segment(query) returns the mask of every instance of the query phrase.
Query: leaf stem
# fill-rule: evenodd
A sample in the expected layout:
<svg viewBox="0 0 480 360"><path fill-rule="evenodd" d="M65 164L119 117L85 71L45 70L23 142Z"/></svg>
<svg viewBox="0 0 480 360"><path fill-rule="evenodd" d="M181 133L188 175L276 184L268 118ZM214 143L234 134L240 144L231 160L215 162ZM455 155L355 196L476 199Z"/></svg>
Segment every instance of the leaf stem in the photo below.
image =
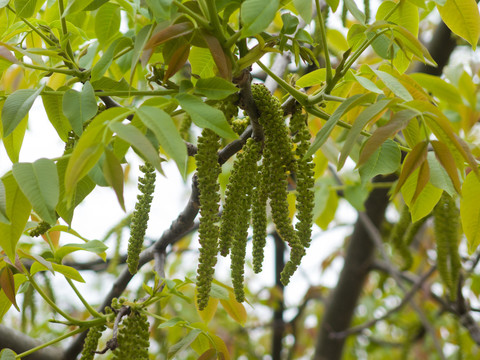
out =
<svg viewBox="0 0 480 360"><path fill-rule="evenodd" d="M130 47L125 48L118 53L113 57L113 60L115 60L126 54L132 50L133 50L134 46L132 45L128 46Z"/></svg>
<svg viewBox="0 0 480 360"><path fill-rule="evenodd" d="M211 24L203 17L194 12L179 1L177 0L173 0L173 4L174 4L185 13L191 17L200 24L204 27L208 29L211 29Z"/></svg>
<svg viewBox="0 0 480 360"><path fill-rule="evenodd" d="M330 58L328 48L325 25L321 9L319 2L319 0L315 0L316 7L320 33L322 40L323 49L324 53L326 69L326 80L327 86L332 80L332 71Z"/></svg>
<svg viewBox="0 0 480 360"><path fill-rule="evenodd" d="M164 89L166 90L131 90L133 91L124 90L102 91L96 90L95 93L96 96L116 96L120 97L141 96L157 96L170 95L176 93L176 90ZM66 91L42 91L41 95L57 95L62 96Z"/></svg>
<svg viewBox="0 0 480 360"><path fill-rule="evenodd" d="M307 95L301 92L293 87L273 72L260 61L258 59L257 63L265 72L277 82L279 86L280 86L286 91L302 105L304 106L306 105Z"/></svg>
<svg viewBox="0 0 480 360"><path fill-rule="evenodd" d="M241 36L241 31L236 31L234 34L227 39L226 40L225 45L224 45L226 49L230 49L237 41Z"/></svg>
<svg viewBox="0 0 480 360"><path fill-rule="evenodd" d="M15 356L15 359L21 359L35 352L54 344L59 342L65 339L73 336L80 333L84 332L86 329L85 327L79 327L79 328L63 335L55 339L28 350L22 353Z"/></svg>
<svg viewBox="0 0 480 360"><path fill-rule="evenodd" d="M226 39L224 31L220 23L219 16L219 15L217 11L215 1L217 0L206 0L206 3L210 20L214 32L220 42L220 43L225 44Z"/></svg>
<svg viewBox="0 0 480 360"><path fill-rule="evenodd" d="M38 65L30 64L23 62L19 63L24 67L38 70L40 70L48 72L53 72L60 73L73 76L77 76L79 73L79 71L74 69L64 69L58 68L46 67Z"/></svg>
<svg viewBox="0 0 480 360"><path fill-rule="evenodd" d="M84 298L78 290L72 281L72 280L65 276L64 276L67 281L80 300L91 315L97 318L102 317L104 317L94 309Z"/></svg>
<svg viewBox="0 0 480 360"><path fill-rule="evenodd" d="M59 0L61 1L58 1L59 7L59 12L63 36L66 37L68 34L68 29L66 20L64 16L63 17L64 11L64 5L63 0ZM67 55L70 59L70 62L66 62L66 65L73 68L74 67L78 67L75 62L74 60L74 56L69 39L66 39L66 51Z"/></svg>

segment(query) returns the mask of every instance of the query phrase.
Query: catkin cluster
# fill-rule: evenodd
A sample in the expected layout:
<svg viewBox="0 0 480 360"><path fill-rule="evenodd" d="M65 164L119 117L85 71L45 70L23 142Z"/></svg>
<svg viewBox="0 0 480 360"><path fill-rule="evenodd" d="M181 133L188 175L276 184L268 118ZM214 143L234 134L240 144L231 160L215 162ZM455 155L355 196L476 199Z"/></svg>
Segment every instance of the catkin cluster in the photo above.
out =
<svg viewBox="0 0 480 360"><path fill-rule="evenodd" d="M106 329L104 325L97 325L99 326L94 326L90 328L87 334L82 351L80 360L93 360L98 344L100 337L101 339L102 332Z"/></svg>
<svg viewBox="0 0 480 360"><path fill-rule="evenodd" d="M456 297L461 265L458 249L459 235L458 231L459 227L459 211L456 206L455 201L452 197L445 192L443 192L442 196L433 211L434 221L434 230L437 246L437 266L441 277L449 292L451 300L455 300Z"/></svg>
<svg viewBox="0 0 480 360"><path fill-rule="evenodd" d="M299 108L290 119L290 131L285 122L281 103L262 85L252 85L252 95L259 113L258 123L263 129L264 137L263 142L250 138L238 154L226 188L224 204L220 227L216 226L219 200L217 178L221 170L217 162L218 136L209 130L204 130L198 142L198 152L196 156L198 177L198 187L200 194L200 221L199 234L201 247L197 277L197 300L199 309L204 309L207 304L218 250L224 257L230 252L232 279L236 298L240 303L245 298L243 284L246 247L250 222L253 229L253 264L255 272L261 272L267 233L267 204L269 200L272 219L280 236L289 244L291 250L290 258L282 272L281 280L286 285L298 266L310 243L314 198L313 190L314 182L312 157L304 158L310 144L310 133L307 126L306 118ZM294 174L297 181L297 222L294 228L290 217L287 199L288 191L288 176Z"/></svg>
<svg viewBox="0 0 480 360"><path fill-rule="evenodd" d="M142 249L148 221L153 194L155 186L155 177L156 179L155 168L149 163L144 163L146 164L140 167L140 171L144 173L144 176L138 178L138 188L140 193L137 197L137 201L131 222L131 231L128 246L128 252L127 263L130 274L135 274L137 271L140 253Z"/></svg>
<svg viewBox="0 0 480 360"><path fill-rule="evenodd" d="M113 359L124 360L128 359L135 360L148 360L149 358L148 354L149 342L149 323L146 315L138 311L133 310L129 316L123 320L123 327L119 329L118 340L118 347L113 352Z"/></svg>
<svg viewBox="0 0 480 360"><path fill-rule="evenodd" d="M219 140L219 136L209 129L204 129L198 140L197 146L198 150L195 157L197 168L199 197L200 205L200 216L199 235L200 249L199 262L197 272L197 301L199 309L204 309L207 305L214 273L214 269L217 259L219 228L217 224L218 220L219 203L220 199L218 177L221 171L217 154L220 145Z"/></svg>

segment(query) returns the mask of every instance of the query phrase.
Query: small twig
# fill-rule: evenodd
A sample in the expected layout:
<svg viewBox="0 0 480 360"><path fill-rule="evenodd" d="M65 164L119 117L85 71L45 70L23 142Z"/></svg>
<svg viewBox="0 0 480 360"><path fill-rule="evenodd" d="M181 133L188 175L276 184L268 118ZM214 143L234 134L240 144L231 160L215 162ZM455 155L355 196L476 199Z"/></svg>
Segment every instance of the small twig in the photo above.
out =
<svg viewBox="0 0 480 360"><path fill-rule="evenodd" d="M123 317L129 315L131 311L131 308L127 306L122 306L118 312L117 313L114 323L112 337L108 340L104 349L100 351L96 351L95 353L100 354L104 354L109 350L113 351L114 350L118 347L118 328L121 321Z"/></svg>
<svg viewBox="0 0 480 360"><path fill-rule="evenodd" d="M240 107L246 112L249 117L253 132L252 137L257 141L262 141L264 136L262 127L258 122L260 114L252 96L251 87L252 75L251 77L250 71L245 69L241 73L241 74L233 80L239 86L240 90L240 97L239 101L240 103Z"/></svg>
<svg viewBox="0 0 480 360"><path fill-rule="evenodd" d="M423 285L426 281L436 270L436 266L434 266L420 278L405 295L401 301L398 305L391 309L382 316L378 318L371 319L363 324L353 327L344 331L333 333L330 336L337 339L346 337L353 334L360 333L376 324L376 323L389 317L400 310L412 299L415 294Z"/></svg>

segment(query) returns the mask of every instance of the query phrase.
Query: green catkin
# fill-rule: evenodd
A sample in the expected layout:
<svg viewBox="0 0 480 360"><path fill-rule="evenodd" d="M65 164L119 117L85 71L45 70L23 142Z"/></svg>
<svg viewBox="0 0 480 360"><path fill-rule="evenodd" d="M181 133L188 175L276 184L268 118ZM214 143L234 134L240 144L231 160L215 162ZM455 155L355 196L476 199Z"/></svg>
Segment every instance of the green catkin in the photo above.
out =
<svg viewBox="0 0 480 360"><path fill-rule="evenodd" d="M268 195L272 212L272 219L275 224L279 234L289 245L291 249L290 259L285 266L281 275L281 280L284 285L288 284L290 278L297 268L305 252L304 248L299 239L292 225L289 213L287 198L287 178L288 172L294 172L296 169L292 148L292 143L288 134L288 130L283 119L283 111L280 103L277 98L273 97L265 86L261 85L252 85L252 95L260 114L259 123L263 127L265 139L264 142L264 157L261 184Z"/></svg>
<svg viewBox="0 0 480 360"><path fill-rule="evenodd" d="M142 249L145 235L149 218L150 209L154 191L156 174L155 173L155 169L150 163L144 163L146 164L140 167L140 171L144 173L144 176L138 178L138 188L140 193L137 197L135 208L131 222L131 230L128 245L127 265L130 273L134 275L137 271L140 253Z"/></svg>
<svg viewBox="0 0 480 360"><path fill-rule="evenodd" d="M298 144L294 154L297 156L297 170L296 174L297 192L296 206L297 208L297 217L298 221L295 226L299 238L304 248L309 248L311 240L311 230L313 221L314 193L313 189L314 185L314 166L312 157L304 158L305 155L309 148L311 135L307 125L306 118L302 113L301 107L292 116L290 122L290 130L293 135L293 141Z"/></svg>
<svg viewBox="0 0 480 360"><path fill-rule="evenodd" d="M450 298L453 302L456 298L461 265L458 249L458 244L459 212L456 206L455 201L452 197L445 192L443 192L442 196L433 211L434 221L434 231L437 244L437 266L440 275L449 292Z"/></svg>
<svg viewBox="0 0 480 360"><path fill-rule="evenodd" d="M212 130L204 129L198 140L198 151L195 157L197 167L200 208L199 240L200 244L199 264L197 270L197 303L200 310L204 309L208 303L210 291L214 273L214 268L217 261L218 243L219 229L217 224L220 199L218 177L221 171L218 161L217 152L220 146L219 137Z"/></svg>
<svg viewBox="0 0 480 360"><path fill-rule="evenodd" d="M250 121L249 117L247 117L245 118L232 120L232 127L233 131L239 135L243 133L249 125Z"/></svg>
<svg viewBox="0 0 480 360"><path fill-rule="evenodd" d="M257 175L257 185L253 191L252 206L252 223L253 235L252 239L253 247L253 268L255 273L261 272L264 258L264 249L266 244L267 230L267 219L266 210L267 200L266 185L259 183L265 178L262 174L262 168L259 168Z"/></svg>
<svg viewBox="0 0 480 360"><path fill-rule="evenodd" d="M244 147L244 151L239 154L230 178L226 196L225 210L227 213L222 216L222 225L220 229L221 249L226 254L231 243L231 266L232 280L234 291L237 301L242 302L245 298L243 285L244 277L244 267L249 224L250 224L250 210L252 202L253 189L257 180L257 165L261 152L261 144L250 137ZM227 222L223 222L223 216L226 216Z"/></svg>
<svg viewBox="0 0 480 360"><path fill-rule="evenodd" d="M149 358L148 352L149 344L149 323L146 315L137 311L133 311L128 317L123 320L123 325L120 329L118 335L118 347L113 352L114 356L113 357L114 360L148 360Z"/></svg>
<svg viewBox="0 0 480 360"><path fill-rule="evenodd" d="M186 141L190 141L190 128L192 123L192 119L189 115L185 115L187 116L184 116L180 125L180 127L179 132L181 137Z"/></svg>
<svg viewBox="0 0 480 360"><path fill-rule="evenodd" d="M365 20L365 24L368 24L370 20L370 0L364 0L364 8Z"/></svg>
<svg viewBox="0 0 480 360"><path fill-rule="evenodd" d="M30 229L29 235L32 237L37 237L42 235L46 233L51 227L52 226L48 223L44 221L41 221L36 227L31 230Z"/></svg>
<svg viewBox="0 0 480 360"><path fill-rule="evenodd" d="M225 256L228 254L230 247L240 225L239 218L243 216L243 210L239 209L239 204L247 195L251 200L251 193L255 183L257 172L257 162L261 154L261 144L250 138L243 147L243 151L238 154L237 160L234 164L225 193L225 204L223 208L222 219L219 236L219 250L221 255ZM247 211L251 208L249 206Z"/></svg>
<svg viewBox="0 0 480 360"><path fill-rule="evenodd" d="M84 344L80 360L93 360L97 347L103 331L106 329L104 325L100 325L98 326L94 326L89 329Z"/></svg>
<svg viewBox="0 0 480 360"><path fill-rule="evenodd" d="M238 101L238 96L237 94L233 94L228 97L221 102L220 102L218 106L219 110L223 112L225 116L225 117L229 124L232 124L233 119L238 115L238 106L236 105Z"/></svg>
<svg viewBox="0 0 480 360"><path fill-rule="evenodd" d="M410 246L418 232L425 223L429 216L426 216L421 219L411 224L408 229L405 235L404 242L406 246Z"/></svg>
<svg viewBox="0 0 480 360"><path fill-rule="evenodd" d="M407 243L404 239L407 231L411 226L411 219L410 212L407 206L404 205L398 221L395 225L391 232L390 238L390 242L396 250L402 259L403 263L402 270L406 270L410 268L413 262L413 259Z"/></svg>

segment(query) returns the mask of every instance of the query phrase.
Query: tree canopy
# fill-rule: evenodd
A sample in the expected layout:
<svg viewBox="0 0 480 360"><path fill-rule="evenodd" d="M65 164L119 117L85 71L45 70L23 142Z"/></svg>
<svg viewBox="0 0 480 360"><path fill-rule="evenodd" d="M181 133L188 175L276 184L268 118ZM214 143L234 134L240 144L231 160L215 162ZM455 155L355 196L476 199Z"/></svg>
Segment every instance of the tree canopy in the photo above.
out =
<svg viewBox="0 0 480 360"><path fill-rule="evenodd" d="M0 136L9 170L0 175L0 359L260 359L369 359L400 358L443 359L478 358L480 342L478 315L480 240L479 102L480 64L474 57L480 33L480 15L476 0L186 0L0 0ZM170 227L150 238L146 235L152 207L170 204L151 202L168 163L173 163L185 186L186 200ZM103 205L105 212L117 207L126 213L110 228L90 239L74 223L77 208L102 187L110 189L117 201ZM62 141L65 149L54 157L25 162L22 158L25 135L38 114L31 108L41 103L55 135L42 142ZM318 236L346 226L350 234L339 248L332 248L326 258L318 259L316 274L305 274L302 263L321 240ZM302 278L308 279L308 289L294 305L285 301L284 291ZM255 290L255 280L266 267L275 274L274 286ZM319 278L335 265L343 266L332 287ZM137 199L133 209L125 199L125 186L135 182ZM348 207L359 215L345 224L339 213ZM132 165L140 163L138 177L129 175ZM89 301L91 293L98 293L100 301ZM273 249L273 260L264 249Z"/></svg>

